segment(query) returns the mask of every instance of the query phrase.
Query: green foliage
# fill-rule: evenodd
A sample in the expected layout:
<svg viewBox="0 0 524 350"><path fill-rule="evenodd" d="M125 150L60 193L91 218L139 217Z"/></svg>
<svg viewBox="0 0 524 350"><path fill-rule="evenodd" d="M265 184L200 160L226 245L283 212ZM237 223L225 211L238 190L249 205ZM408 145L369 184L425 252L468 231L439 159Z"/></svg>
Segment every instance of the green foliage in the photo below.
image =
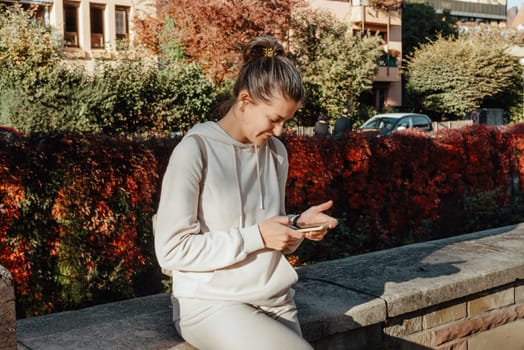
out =
<svg viewBox="0 0 524 350"><path fill-rule="evenodd" d="M0 89L7 87L14 86L17 82L26 80L30 82L39 80L39 75L49 67L57 64L60 57L60 43L50 30L31 18L31 13L23 10L19 5L11 6L0 5L0 70L2 73L0 76Z"/></svg>
<svg viewBox="0 0 524 350"><path fill-rule="evenodd" d="M348 107L352 116L358 112L358 96L364 92L371 90L378 57L382 54L379 37L368 35L352 35L346 25L336 20L332 15L322 12L297 11L293 16L292 20L296 22L294 26L301 29L292 35L291 49L292 55L301 71L308 90L311 94L317 106L317 110L326 110L330 118L335 119L343 107Z"/></svg>
<svg viewBox="0 0 524 350"><path fill-rule="evenodd" d="M501 206L499 201L501 188L488 191L480 192L466 198L464 206L465 208L465 224L464 231L471 232L479 231L491 228L520 223L524 221L524 194L520 194L512 201L510 205L505 205Z"/></svg>
<svg viewBox="0 0 524 350"><path fill-rule="evenodd" d="M56 130L68 130L99 131L87 113L85 104L89 99L91 90L86 88L87 82L86 77L82 71L59 66L53 66L41 71L40 80L29 83L19 80L18 85L26 85L3 90L0 95L4 101L0 107L0 122L12 126L25 133Z"/></svg>
<svg viewBox="0 0 524 350"><path fill-rule="evenodd" d="M166 59L160 69L154 62L143 59L132 59L124 57L117 62L100 62L92 77L84 85L79 96L84 105L79 109L97 130L109 135L121 135L144 134L152 132L161 132L168 133L175 130L186 130L195 123L204 120L206 113L214 100L213 87L209 81L204 77L198 66L181 59L174 61ZM86 129L72 129L84 131Z"/></svg>
<svg viewBox="0 0 524 350"><path fill-rule="evenodd" d="M520 91L518 99L519 99L519 103L512 105L508 108L509 112L509 121L512 123L520 123L524 122L524 91Z"/></svg>
<svg viewBox="0 0 524 350"><path fill-rule="evenodd" d="M157 110L157 114L163 116L164 129L175 131L186 131L196 123L204 121L208 119L208 114L217 97L212 84L206 78L197 64L185 62L179 63L173 63L169 64L158 72L159 82L162 89L157 97L158 101Z"/></svg>
<svg viewBox="0 0 524 350"><path fill-rule="evenodd" d="M448 10L445 10L443 14L437 14L432 6L425 3L414 1L406 2L402 10L402 44L404 56L410 56L414 50L422 44L436 40L439 34L443 37L456 36L456 31L455 24L458 20L450 15Z"/></svg>
<svg viewBox="0 0 524 350"><path fill-rule="evenodd" d="M507 44L495 36L483 35L473 35L469 36L460 36L458 39L439 37L434 42L423 44L408 60L408 89L422 100L422 104L425 109L445 116L462 117L474 109L482 107L486 99L502 94L513 94L520 90L521 78L517 74L518 61L507 53Z"/></svg>
<svg viewBox="0 0 524 350"><path fill-rule="evenodd" d="M157 98L157 94L160 87L157 77L157 68L142 59L135 60L124 58L116 64L109 62L99 62L92 79L86 86L89 93L85 100L86 110L95 124L99 126L103 134L118 135L126 135L138 133L154 128L155 122L152 109Z"/></svg>
<svg viewBox="0 0 524 350"><path fill-rule="evenodd" d="M161 65L157 75L160 89L157 93L156 115L161 117L164 130L177 131L186 131L194 124L206 120L212 105L216 102L217 94L211 81L206 77L198 64L190 61L186 57L183 45L174 33L177 33L176 23L174 19L166 17L159 36Z"/></svg>
<svg viewBox="0 0 524 350"><path fill-rule="evenodd" d="M0 12L0 67L2 71L0 78L0 124L12 126L25 133L59 131L74 131L104 133L110 135L126 135L159 132L167 133L177 130L186 130L194 123L205 120L206 114L215 100L213 86L204 76L198 65L186 61L179 44L175 41L167 41L162 50L166 53L161 68L155 61L142 58L143 54L139 49L121 53L114 62L98 61L93 72L88 72L74 64L67 65L61 64L59 46L49 31L18 7L10 7L4 12Z"/></svg>
<svg viewBox="0 0 524 350"><path fill-rule="evenodd" d="M60 45L53 33L38 22L31 18L31 13L23 10L18 6L6 6L0 13L0 69L1 73L0 78L0 124L13 126L22 131L27 131L37 128L43 124L50 128L62 122L62 115L56 113L47 119L47 112L57 105L62 105L68 98L70 81L61 82L57 79L60 75Z"/></svg>

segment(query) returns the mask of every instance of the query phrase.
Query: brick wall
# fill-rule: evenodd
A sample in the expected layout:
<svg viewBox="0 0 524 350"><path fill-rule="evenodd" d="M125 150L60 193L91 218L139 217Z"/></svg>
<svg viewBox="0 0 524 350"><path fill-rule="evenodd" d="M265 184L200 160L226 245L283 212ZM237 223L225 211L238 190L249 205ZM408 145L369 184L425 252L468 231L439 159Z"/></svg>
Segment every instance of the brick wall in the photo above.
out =
<svg viewBox="0 0 524 350"><path fill-rule="evenodd" d="M498 344L505 350L522 350L524 343L524 335L522 329L524 322L524 281L520 280L511 284L439 305L408 315L404 315L391 320L384 329L384 334L397 338L404 339L411 343L437 350L493 350Z"/></svg>

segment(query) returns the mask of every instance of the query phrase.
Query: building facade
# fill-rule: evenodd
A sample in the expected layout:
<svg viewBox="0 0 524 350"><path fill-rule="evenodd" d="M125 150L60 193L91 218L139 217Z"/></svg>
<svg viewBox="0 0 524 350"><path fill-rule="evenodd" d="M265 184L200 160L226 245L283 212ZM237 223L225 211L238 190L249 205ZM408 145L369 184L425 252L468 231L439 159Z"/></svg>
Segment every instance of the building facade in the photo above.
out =
<svg viewBox="0 0 524 350"><path fill-rule="evenodd" d="M56 32L64 37L64 47L66 55L72 58L81 58L90 59L104 57L109 57L120 48L128 45L132 40L134 35L132 18L136 15L149 14L155 11L155 2L150 0L137 1L131 0L8 0L0 0L0 3L11 4L20 4L24 8L33 10L36 18L42 21L45 25L53 27Z"/></svg>
<svg viewBox="0 0 524 350"><path fill-rule="evenodd" d="M366 104L370 105L380 111L402 106L402 79L401 75L402 45L402 34L401 9L377 9L371 5L369 0L309 0L310 6L314 9L322 9L331 12L335 17L349 26L354 33L368 31L379 34L383 40L383 55L377 64L377 69L373 79L373 86L371 94L364 96Z"/></svg>
<svg viewBox="0 0 524 350"><path fill-rule="evenodd" d="M427 4L433 7L437 13L442 13L447 10L451 16L457 17L463 21L474 22L482 22L494 24L505 24L507 17L507 4L506 0L480 0L474 1L452 0L426 0Z"/></svg>
<svg viewBox="0 0 524 350"><path fill-rule="evenodd" d="M402 53L402 33L401 6L396 9L378 9L372 5L373 0L309 0L310 6L314 9L322 9L330 12L341 21L348 24L354 32L370 31L381 35L383 39L384 57L379 61L376 73L373 79L373 90L366 103L373 106L380 111L402 106L402 79L401 75ZM473 25L486 24L493 27L504 28L507 22L507 0L478 0L474 1L452 0L425 0L426 4L433 7L436 13L443 13L447 11L459 20L458 27L464 30ZM388 3L396 3L393 0ZM403 0L408 3L411 0Z"/></svg>

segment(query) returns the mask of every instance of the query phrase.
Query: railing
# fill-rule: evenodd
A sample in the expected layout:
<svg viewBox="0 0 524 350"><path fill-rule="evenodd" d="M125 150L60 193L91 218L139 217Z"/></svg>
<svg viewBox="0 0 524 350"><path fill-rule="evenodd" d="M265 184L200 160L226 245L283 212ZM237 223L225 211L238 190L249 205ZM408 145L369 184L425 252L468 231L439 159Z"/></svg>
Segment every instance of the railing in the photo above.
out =
<svg viewBox="0 0 524 350"><path fill-rule="evenodd" d="M397 58L389 55L388 55L385 54L378 58L377 65L380 67L396 67L398 66L397 62L398 64Z"/></svg>

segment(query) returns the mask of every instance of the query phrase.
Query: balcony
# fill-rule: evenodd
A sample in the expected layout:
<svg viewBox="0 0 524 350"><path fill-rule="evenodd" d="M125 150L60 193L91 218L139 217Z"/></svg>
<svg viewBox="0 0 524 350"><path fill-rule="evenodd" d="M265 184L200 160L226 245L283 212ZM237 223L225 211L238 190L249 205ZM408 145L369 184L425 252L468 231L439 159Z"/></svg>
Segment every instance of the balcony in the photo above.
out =
<svg viewBox="0 0 524 350"><path fill-rule="evenodd" d="M377 64L377 68L374 75L373 80L375 82L396 82L401 81L401 74L399 66L397 57L385 54L378 59Z"/></svg>
<svg viewBox="0 0 524 350"><path fill-rule="evenodd" d="M355 6L351 8L351 14L350 21L356 25L361 25L363 20L366 28L370 25L384 26L388 25L401 26L401 15L400 11L393 10L389 11L384 10L380 10L370 6Z"/></svg>

